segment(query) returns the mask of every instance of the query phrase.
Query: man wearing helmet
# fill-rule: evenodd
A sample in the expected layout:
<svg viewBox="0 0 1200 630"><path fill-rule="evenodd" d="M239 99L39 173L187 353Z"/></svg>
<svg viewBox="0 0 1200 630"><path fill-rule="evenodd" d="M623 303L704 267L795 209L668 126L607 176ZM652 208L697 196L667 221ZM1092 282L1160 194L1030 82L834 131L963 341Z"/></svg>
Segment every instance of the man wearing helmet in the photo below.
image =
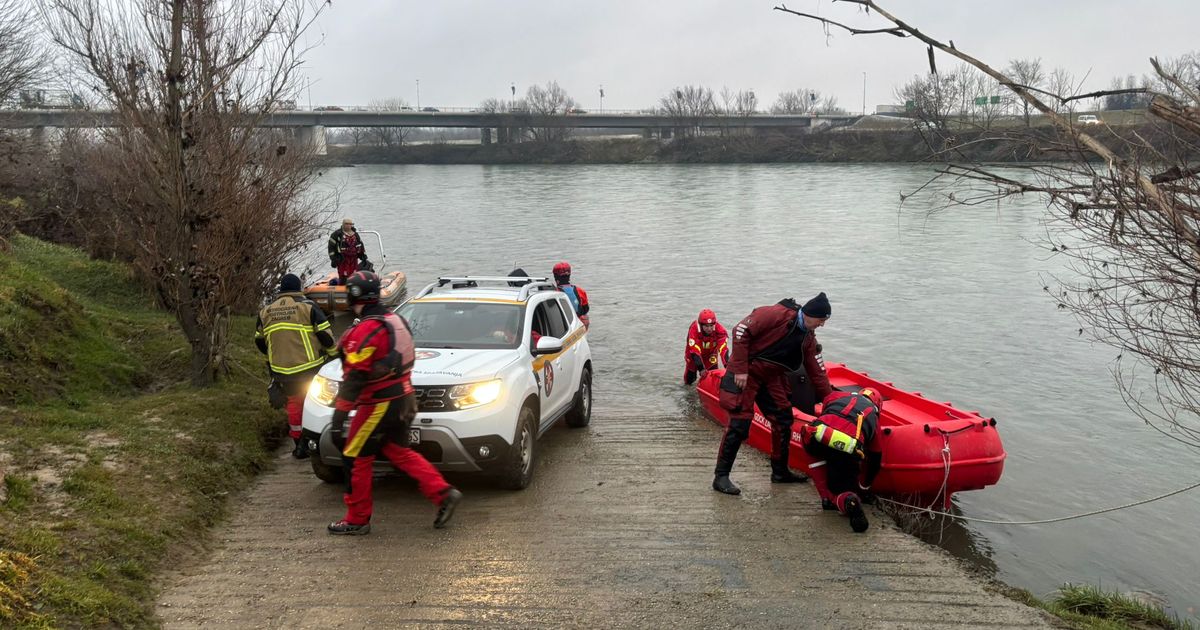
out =
<svg viewBox="0 0 1200 630"><path fill-rule="evenodd" d="M590 309L587 294L582 288L571 284L571 265L564 261L554 265L552 272L559 290L567 294L577 316L586 327L590 327L590 320L588 314Z"/></svg>
<svg viewBox="0 0 1200 630"><path fill-rule="evenodd" d="M685 384L691 385L708 370L716 369L720 365L728 365L729 361L728 338L726 330L717 320L714 312L709 309L703 309L696 320L690 325L685 352Z"/></svg>
<svg viewBox="0 0 1200 630"><path fill-rule="evenodd" d="M380 278L371 271L358 271L346 280L349 304L361 320L344 334L339 346L342 359L343 377L336 401L332 424L335 439L342 435L347 418L351 421L342 445L346 484L344 496L347 512L343 519L327 526L331 534L360 535L369 533L372 508L373 463L378 454L383 454L397 469L416 479L423 495L440 508L433 526L441 528L449 521L462 494L445 481L436 469L418 453L407 447L409 428L416 411L410 372L415 361L414 343L407 322L380 304ZM348 413L353 410L355 414L351 420Z"/></svg>
<svg viewBox="0 0 1200 630"><path fill-rule="evenodd" d="M832 391L818 354L815 330L826 323L832 309L824 292L800 306L790 298L776 304L757 308L734 328L731 359L719 388L719 404L729 412L730 420L721 442L712 488L725 494L740 495L740 489L728 478L742 441L748 439L756 403L760 412L771 422L772 443L771 460L771 483L791 483L807 481L807 477L795 474L789 469L791 430L794 418L789 397L788 373L804 370L820 396L824 397Z"/></svg>
<svg viewBox="0 0 1200 630"><path fill-rule="evenodd" d="M857 392L835 391L824 398L821 414L801 430L802 443L814 461L808 467L821 498L823 510L836 510L849 517L853 531L860 533L868 529L869 523L862 507L862 502L881 467L882 455L877 435L883 399L878 389L868 387Z"/></svg>

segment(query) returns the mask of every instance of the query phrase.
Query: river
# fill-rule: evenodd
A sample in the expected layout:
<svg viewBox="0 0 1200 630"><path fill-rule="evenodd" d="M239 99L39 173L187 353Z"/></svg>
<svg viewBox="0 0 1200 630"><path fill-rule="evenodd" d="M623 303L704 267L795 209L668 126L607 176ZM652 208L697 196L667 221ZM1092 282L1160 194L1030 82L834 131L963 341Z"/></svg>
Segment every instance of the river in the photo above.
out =
<svg viewBox="0 0 1200 630"><path fill-rule="evenodd" d="M690 414L703 423L690 391L681 385L683 336L700 309L713 308L728 329L754 307L792 296L801 302L824 290L833 304L833 316L819 334L826 358L997 419L1009 458L999 486L957 495L962 515L995 520L1036 520L1121 504L1194 482L1200 474L1200 454L1163 438L1127 411L1110 372L1117 351L1088 341L1072 317L1059 310L1041 288L1063 265L1034 243L1044 233L1045 203L1035 196L1007 205L935 211L929 199L911 199L899 208L900 193L918 189L934 171L928 165L747 165L457 166L370 166L330 169L325 176L341 187L341 212L384 235L392 265L407 272L411 291L444 274L505 274L516 266L546 276L555 261L571 261L575 282L587 290L592 304L590 337L596 368L596 416ZM1045 595L1064 582L1097 584L1108 590L1144 592L1163 599L1185 618L1200 609L1200 547L1194 544L1200 499L1200 490L1141 507L1058 524L1027 526L958 524L928 537L1005 582Z"/></svg>

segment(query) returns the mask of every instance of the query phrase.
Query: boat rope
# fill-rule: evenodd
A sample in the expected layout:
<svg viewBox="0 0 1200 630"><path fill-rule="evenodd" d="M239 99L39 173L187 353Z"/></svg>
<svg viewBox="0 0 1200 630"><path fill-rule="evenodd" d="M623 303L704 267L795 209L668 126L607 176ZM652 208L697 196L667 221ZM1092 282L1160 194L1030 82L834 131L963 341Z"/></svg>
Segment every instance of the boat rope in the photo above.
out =
<svg viewBox="0 0 1200 630"><path fill-rule="evenodd" d="M879 497L879 501L931 514L931 518L937 516L964 521L998 525L1035 525L1061 522L1088 517L1138 506L1157 501L1195 489L1200 487L1200 481L1187 486L1180 488L1152 497L1124 504L1072 515L1040 520L1016 521L1004 521L962 516L950 513L912 505L890 499Z"/></svg>

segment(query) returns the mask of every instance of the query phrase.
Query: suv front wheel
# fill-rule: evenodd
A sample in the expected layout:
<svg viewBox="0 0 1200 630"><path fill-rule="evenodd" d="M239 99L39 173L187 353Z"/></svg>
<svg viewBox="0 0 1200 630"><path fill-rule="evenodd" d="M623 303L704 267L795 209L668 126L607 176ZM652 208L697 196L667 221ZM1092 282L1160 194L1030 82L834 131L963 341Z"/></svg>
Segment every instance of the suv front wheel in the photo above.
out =
<svg viewBox="0 0 1200 630"><path fill-rule="evenodd" d="M585 367L581 376L580 385L573 402L573 406L566 416L566 423L569 427L576 428L586 427L590 422L590 418L592 402L592 382L591 371L589 367Z"/></svg>
<svg viewBox="0 0 1200 630"><path fill-rule="evenodd" d="M533 409L529 405L522 407L518 419L516 433L505 465L499 477L500 485L506 489L519 490L526 488L530 483L532 479L535 460L536 428L537 424L536 415Z"/></svg>

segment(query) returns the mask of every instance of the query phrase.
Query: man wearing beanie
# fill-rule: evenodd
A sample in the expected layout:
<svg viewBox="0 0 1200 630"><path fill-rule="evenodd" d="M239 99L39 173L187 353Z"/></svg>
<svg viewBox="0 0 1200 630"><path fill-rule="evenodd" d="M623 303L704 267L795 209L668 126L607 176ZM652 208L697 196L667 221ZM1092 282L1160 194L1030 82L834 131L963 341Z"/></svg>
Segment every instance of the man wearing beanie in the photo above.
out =
<svg viewBox="0 0 1200 630"><path fill-rule="evenodd" d="M788 375L803 370L813 385L820 400L833 391L818 355L815 330L825 324L831 313L831 305L823 292L801 306L790 298L773 305L758 307L734 328L732 358L719 387L719 404L730 413L730 420L720 445L713 484L714 490L731 495L740 494L740 489L728 478L742 442L748 438L756 404L760 412L772 423L771 483L790 483L807 481L807 477L794 474L788 467L793 418L789 394Z"/></svg>
<svg viewBox="0 0 1200 630"><path fill-rule="evenodd" d="M301 438L303 401L311 380L324 364L335 345L331 330L331 324L318 306L304 297L300 280L296 275L288 273L281 278L279 293L273 302L261 310L256 325L255 343L261 352L267 355L269 368L273 379L281 385L285 394L290 436L294 441L293 457L305 460L309 455L307 445Z"/></svg>

